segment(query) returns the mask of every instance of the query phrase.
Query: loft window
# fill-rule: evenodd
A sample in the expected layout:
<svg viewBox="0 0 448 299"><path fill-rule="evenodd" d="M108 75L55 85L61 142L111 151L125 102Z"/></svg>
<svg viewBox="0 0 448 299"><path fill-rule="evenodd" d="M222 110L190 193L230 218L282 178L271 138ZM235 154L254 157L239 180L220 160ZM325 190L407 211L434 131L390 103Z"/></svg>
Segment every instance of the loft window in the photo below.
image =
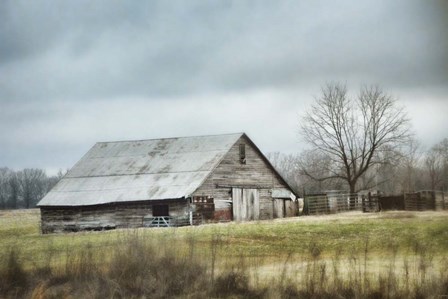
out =
<svg viewBox="0 0 448 299"><path fill-rule="evenodd" d="M240 144L239 147L239 153L240 163L242 164L246 164L246 157L245 144Z"/></svg>

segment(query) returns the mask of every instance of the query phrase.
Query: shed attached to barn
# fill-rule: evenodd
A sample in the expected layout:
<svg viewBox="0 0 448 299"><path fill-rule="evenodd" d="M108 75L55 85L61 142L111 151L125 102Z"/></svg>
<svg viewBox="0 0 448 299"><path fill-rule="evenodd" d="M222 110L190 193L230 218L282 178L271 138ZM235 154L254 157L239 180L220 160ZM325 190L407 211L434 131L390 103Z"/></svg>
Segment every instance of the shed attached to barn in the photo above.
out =
<svg viewBox="0 0 448 299"><path fill-rule="evenodd" d="M192 224L205 221L244 221L293 216L297 214L297 202L293 191L248 136L243 133L233 134L146 140L96 143L85 155L38 204L41 211L42 233L52 232L150 226L166 226Z"/></svg>

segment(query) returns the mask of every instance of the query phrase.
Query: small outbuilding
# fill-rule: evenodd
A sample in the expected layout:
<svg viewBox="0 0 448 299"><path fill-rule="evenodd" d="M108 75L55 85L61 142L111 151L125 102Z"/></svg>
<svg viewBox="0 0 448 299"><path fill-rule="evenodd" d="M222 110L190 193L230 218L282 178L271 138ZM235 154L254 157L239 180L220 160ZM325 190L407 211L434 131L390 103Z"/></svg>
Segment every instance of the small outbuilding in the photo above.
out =
<svg viewBox="0 0 448 299"><path fill-rule="evenodd" d="M297 203L295 193L245 133L234 134L113 142L99 142L94 145L38 204L41 212L42 233L65 231L94 230L149 226L175 226L196 224L206 222L259 220L293 216L297 215Z"/></svg>

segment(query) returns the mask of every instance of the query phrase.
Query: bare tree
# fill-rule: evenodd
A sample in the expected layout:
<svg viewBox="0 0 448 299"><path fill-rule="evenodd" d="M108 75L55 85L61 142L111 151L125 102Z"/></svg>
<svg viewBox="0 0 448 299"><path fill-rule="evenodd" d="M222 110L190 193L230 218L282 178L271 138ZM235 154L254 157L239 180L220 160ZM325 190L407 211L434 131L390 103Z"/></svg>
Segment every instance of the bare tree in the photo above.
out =
<svg viewBox="0 0 448 299"><path fill-rule="evenodd" d="M402 192L412 192L416 191L417 181L417 175L422 153L421 152L421 146L418 140L412 138L407 146L400 162L401 175L398 176L401 178L401 186Z"/></svg>
<svg viewBox="0 0 448 299"><path fill-rule="evenodd" d="M331 166L323 177L319 177L320 180L335 179L341 179L347 183L351 193L357 192L357 185L360 179L373 165L383 163L382 157L385 152L394 151L401 145L408 141L410 136L409 129L409 121L403 108L398 107L395 100L376 86L370 87L363 87L355 99L348 95L346 86L339 84L328 84L321 89L322 93L303 118L301 122L301 131L305 140L312 146L312 150L328 158ZM304 169L305 174L308 169Z"/></svg>
<svg viewBox="0 0 448 299"><path fill-rule="evenodd" d="M409 142L398 151L396 150L385 151L381 152L379 159L382 163L368 170L366 175L367 177L372 176L375 178L375 186L385 193L413 192L422 186L421 179L419 179L419 175L421 172L421 146L418 140L409 137Z"/></svg>
<svg viewBox="0 0 448 299"><path fill-rule="evenodd" d="M47 190L47 177L45 173L42 169L28 169L28 168L19 172L18 175L21 187L23 201L25 208L29 208L35 206L40 199L46 194Z"/></svg>
<svg viewBox="0 0 448 299"><path fill-rule="evenodd" d="M8 206L9 194L9 176L11 171L8 168L4 167L0 169L0 209L4 209Z"/></svg>
<svg viewBox="0 0 448 299"><path fill-rule="evenodd" d="M20 183L16 173L12 172L9 176L8 181L9 188L9 192L8 207L14 209L18 208L20 191Z"/></svg>
<svg viewBox="0 0 448 299"><path fill-rule="evenodd" d="M59 170L56 175L52 176L47 178L45 188L45 193L49 192L59 181L60 180L68 173L68 169L66 170L59 169Z"/></svg>
<svg viewBox="0 0 448 299"><path fill-rule="evenodd" d="M431 188L432 190L441 189L445 189L448 185L448 139L444 139L443 141L437 144L430 149L427 153L425 160L425 164L429 175Z"/></svg>
<svg viewBox="0 0 448 299"><path fill-rule="evenodd" d="M384 192L394 192L396 188L397 184L397 176L400 170L400 166L401 160L403 156L401 152L390 148L386 145L384 150L378 152L375 160L380 162L374 164L370 167L366 171L360 178L357 184L359 190L367 190L371 189L380 190Z"/></svg>
<svg viewBox="0 0 448 299"><path fill-rule="evenodd" d="M337 171L335 166L330 157L327 155L318 151L306 150L301 153L298 160L300 179L302 186L308 192L319 192L323 190L339 190L343 188L342 184L343 182L340 178L332 177L334 172Z"/></svg>
<svg viewBox="0 0 448 299"><path fill-rule="evenodd" d="M283 154L279 152L271 152L266 155L269 160L274 167L294 190L297 194L301 194L300 185L299 175L298 168L298 156L294 154Z"/></svg>
<svg viewBox="0 0 448 299"><path fill-rule="evenodd" d="M26 169L15 171L6 167L2 167L0 170L0 209L33 208L37 203L67 172L61 170L54 176L47 176L44 170L40 169Z"/></svg>

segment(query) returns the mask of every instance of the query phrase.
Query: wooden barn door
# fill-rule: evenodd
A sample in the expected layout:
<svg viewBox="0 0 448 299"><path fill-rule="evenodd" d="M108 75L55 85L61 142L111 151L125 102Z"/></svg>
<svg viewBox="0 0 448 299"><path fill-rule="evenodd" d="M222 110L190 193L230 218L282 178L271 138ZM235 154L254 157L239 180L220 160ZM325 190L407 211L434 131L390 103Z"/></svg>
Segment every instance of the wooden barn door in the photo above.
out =
<svg viewBox="0 0 448 299"><path fill-rule="evenodd" d="M233 214L233 220L238 221L258 220L259 218L260 207L259 206L259 191L256 189L232 188Z"/></svg>
<svg viewBox="0 0 448 299"><path fill-rule="evenodd" d="M274 198L273 201L274 214L274 218L281 218L285 217L285 200L281 198Z"/></svg>

